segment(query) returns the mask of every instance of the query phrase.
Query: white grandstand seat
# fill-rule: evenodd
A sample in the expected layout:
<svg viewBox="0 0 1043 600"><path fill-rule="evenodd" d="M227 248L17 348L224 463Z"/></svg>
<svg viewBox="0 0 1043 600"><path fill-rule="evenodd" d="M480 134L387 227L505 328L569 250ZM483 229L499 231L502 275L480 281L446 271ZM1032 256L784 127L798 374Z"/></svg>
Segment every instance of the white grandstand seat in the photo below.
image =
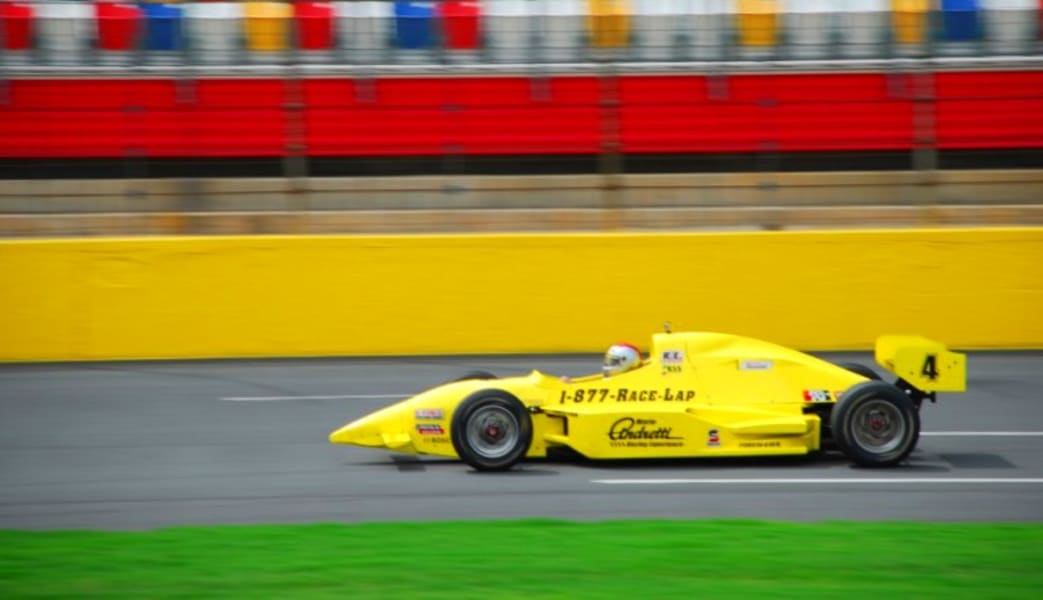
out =
<svg viewBox="0 0 1043 600"><path fill-rule="evenodd" d="M537 22L533 10L534 4L529 0L484 0L483 5L483 29L485 37L487 57L496 62L518 63L530 61L533 57L533 37L536 33Z"/></svg>
<svg viewBox="0 0 1043 600"><path fill-rule="evenodd" d="M890 3L886 0L840 0L836 3L837 9L835 25L837 29L840 56L847 58L865 58L882 56L887 47L890 25Z"/></svg>
<svg viewBox="0 0 1043 600"><path fill-rule="evenodd" d="M729 0L690 0L687 8L692 18L686 22L692 24L689 32L692 58L696 60L712 60L726 57L736 41L734 1Z"/></svg>
<svg viewBox="0 0 1043 600"><path fill-rule="evenodd" d="M94 7L90 3L78 2L46 2L35 5L40 48L45 61L52 64L82 64L90 55L89 50L94 47L95 15Z"/></svg>
<svg viewBox="0 0 1043 600"><path fill-rule="evenodd" d="M1037 54L1036 42L1039 7L1038 0L980 0L984 13L984 26L988 52L1008 54Z"/></svg>
<svg viewBox="0 0 1043 600"><path fill-rule="evenodd" d="M234 2L211 2L203 3L193 2L185 5L186 27L189 48L193 61L208 64L227 64L241 62L243 58L244 38L243 4Z"/></svg>
<svg viewBox="0 0 1043 600"><path fill-rule="evenodd" d="M537 28L537 46L536 51L543 60L554 62L574 62L582 60L588 56L587 45L589 37L586 26L588 16L586 3L581 0L539 0L535 5Z"/></svg>
<svg viewBox="0 0 1043 600"><path fill-rule="evenodd" d="M393 6L391 2L365 1L361 2L335 2L336 28L338 43L348 62L359 64L379 64L389 62L391 38L393 34Z"/></svg>
<svg viewBox="0 0 1043 600"><path fill-rule="evenodd" d="M668 61L685 58L687 42L690 38L690 30L693 24L693 19L686 0L635 0L633 5L634 57L644 60Z"/></svg>
<svg viewBox="0 0 1043 600"><path fill-rule="evenodd" d="M834 20L836 5L834 0L783 0L781 4L782 14L782 29L786 47L785 54L786 58L827 58L832 54L833 37L835 30Z"/></svg>

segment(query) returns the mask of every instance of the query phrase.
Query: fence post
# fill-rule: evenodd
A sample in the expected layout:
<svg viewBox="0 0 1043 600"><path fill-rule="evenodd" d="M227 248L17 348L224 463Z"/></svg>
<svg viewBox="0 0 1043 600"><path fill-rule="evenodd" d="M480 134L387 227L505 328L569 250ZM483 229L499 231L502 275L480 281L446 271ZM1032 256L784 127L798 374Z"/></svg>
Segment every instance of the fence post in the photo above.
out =
<svg viewBox="0 0 1043 600"><path fill-rule="evenodd" d="M938 155L936 129L936 112L935 75L931 67L918 64L911 76L913 103L913 149L912 164L915 174L915 182L914 202L922 207L937 205L937 181Z"/></svg>
<svg viewBox="0 0 1043 600"><path fill-rule="evenodd" d="M614 63L610 61L602 63L599 73L599 98L601 126L601 151L599 155L599 171L601 176L603 213L602 229L620 229L624 226L623 167L623 158L621 152L620 98L619 93L620 78Z"/></svg>
<svg viewBox="0 0 1043 600"><path fill-rule="evenodd" d="M296 214L310 209L308 169L304 82L300 69L300 56L298 52L299 39L296 33L296 21L292 21L289 27L289 39L284 81L286 120L285 141L285 152L283 162L284 176L287 180L285 189L288 196L287 209ZM306 220L295 217L294 222L303 224Z"/></svg>

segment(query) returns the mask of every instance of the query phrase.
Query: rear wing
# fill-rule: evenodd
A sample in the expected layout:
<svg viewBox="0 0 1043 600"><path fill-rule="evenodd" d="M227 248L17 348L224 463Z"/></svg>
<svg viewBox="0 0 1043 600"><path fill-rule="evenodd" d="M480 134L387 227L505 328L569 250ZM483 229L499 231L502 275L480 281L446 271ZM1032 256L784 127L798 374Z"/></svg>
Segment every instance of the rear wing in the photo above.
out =
<svg viewBox="0 0 1043 600"><path fill-rule="evenodd" d="M944 344L921 336L907 335L884 335L877 339L875 347L875 359L883 367L918 390L925 392L945 391L950 392L961 392L966 390L966 354L948 351Z"/></svg>

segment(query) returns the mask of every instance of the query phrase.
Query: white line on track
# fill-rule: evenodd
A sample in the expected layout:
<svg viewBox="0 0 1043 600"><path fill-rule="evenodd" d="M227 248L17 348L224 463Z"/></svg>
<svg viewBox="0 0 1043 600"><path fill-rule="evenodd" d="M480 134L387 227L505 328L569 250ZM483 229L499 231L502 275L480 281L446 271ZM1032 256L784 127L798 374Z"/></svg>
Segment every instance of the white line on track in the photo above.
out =
<svg viewBox="0 0 1043 600"><path fill-rule="evenodd" d="M349 394L345 395L315 395L293 396L246 396L224 397L218 398L222 401L243 402L270 402L289 401L312 400L345 400L368 399L403 399L409 397L409 394Z"/></svg>
<svg viewBox="0 0 1043 600"><path fill-rule="evenodd" d="M691 484L712 485L757 484L798 485L809 484L904 484L908 485L917 484L1043 484L1043 478L789 478L749 478L723 479L605 479L591 480L592 483L615 485L672 485Z"/></svg>

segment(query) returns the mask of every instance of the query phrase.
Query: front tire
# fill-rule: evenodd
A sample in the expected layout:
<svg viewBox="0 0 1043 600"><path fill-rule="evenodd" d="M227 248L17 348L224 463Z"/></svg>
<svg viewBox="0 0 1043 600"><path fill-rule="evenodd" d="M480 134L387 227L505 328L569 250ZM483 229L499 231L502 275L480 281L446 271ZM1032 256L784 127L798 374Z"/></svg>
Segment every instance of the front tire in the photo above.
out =
<svg viewBox="0 0 1043 600"><path fill-rule="evenodd" d="M887 467L897 465L910 454L916 445L920 431L919 414L912 402L904 392L893 385L880 381L867 381L855 385L843 393L840 400L834 408L830 420L833 437L841 451L858 465L869 467Z"/></svg>
<svg viewBox="0 0 1043 600"><path fill-rule="evenodd" d="M472 370L454 379L450 380L450 383L462 381L475 380L488 380L497 379L496 375L488 371L482 370Z"/></svg>
<svg viewBox="0 0 1043 600"><path fill-rule="evenodd" d="M451 439L455 450L462 460L478 471L504 471L509 469L526 455L531 444L533 431L531 416L518 398L503 390L480 390L467 397L454 412L451 424Z"/></svg>

